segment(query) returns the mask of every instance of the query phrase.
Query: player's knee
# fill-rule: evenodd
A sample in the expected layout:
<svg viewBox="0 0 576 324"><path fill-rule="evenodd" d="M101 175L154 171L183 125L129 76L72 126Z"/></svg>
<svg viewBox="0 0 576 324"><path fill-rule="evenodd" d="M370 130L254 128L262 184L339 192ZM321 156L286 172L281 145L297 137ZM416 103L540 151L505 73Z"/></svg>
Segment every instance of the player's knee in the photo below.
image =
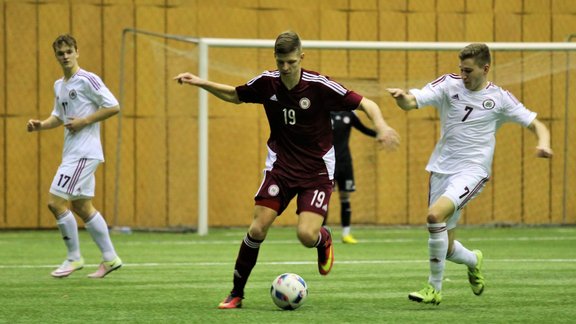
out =
<svg viewBox="0 0 576 324"><path fill-rule="evenodd" d="M258 240L263 240L265 239L267 235L268 229L258 224L252 224L249 229L249 234L251 238Z"/></svg>
<svg viewBox="0 0 576 324"><path fill-rule="evenodd" d="M441 216L436 213L430 210L431 211L428 211L427 219L427 223L429 224L433 224L441 222Z"/></svg>
<svg viewBox="0 0 576 324"><path fill-rule="evenodd" d="M313 247L316 242L318 238L318 232L314 233L311 231L307 229L298 228L297 235L297 236L299 240L304 246L309 247Z"/></svg>
<svg viewBox="0 0 576 324"><path fill-rule="evenodd" d="M49 201L47 205L48 208L56 218L59 218L57 217L65 212L66 212L67 208L58 203L53 201Z"/></svg>

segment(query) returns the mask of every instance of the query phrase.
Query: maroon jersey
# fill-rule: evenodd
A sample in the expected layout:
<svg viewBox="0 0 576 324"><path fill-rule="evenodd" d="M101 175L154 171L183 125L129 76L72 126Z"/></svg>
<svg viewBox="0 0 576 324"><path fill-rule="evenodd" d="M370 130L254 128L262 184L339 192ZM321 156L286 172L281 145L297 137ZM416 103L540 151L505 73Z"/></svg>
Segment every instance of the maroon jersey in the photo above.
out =
<svg viewBox="0 0 576 324"><path fill-rule="evenodd" d="M281 81L279 71L266 71L251 80L247 84L236 87L237 95L242 102L263 104L266 112L271 132L267 144L269 151L265 169L271 170L280 175L298 181L305 181L320 177L327 177L333 179L335 160L332 138L332 132L330 111L354 110L359 106L362 96L352 91L316 72L302 69L300 80L297 86L289 91Z"/></svg>

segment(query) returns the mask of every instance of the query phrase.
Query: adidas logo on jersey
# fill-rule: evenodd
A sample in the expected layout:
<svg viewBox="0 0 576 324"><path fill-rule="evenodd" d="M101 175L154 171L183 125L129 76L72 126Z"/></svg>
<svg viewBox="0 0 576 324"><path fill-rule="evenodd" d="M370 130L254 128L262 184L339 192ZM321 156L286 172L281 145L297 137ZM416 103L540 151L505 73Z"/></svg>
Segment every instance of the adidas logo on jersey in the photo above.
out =
<svg viewBox="0 0 576 324"><path fill-rule="evenodd" d="M458 94L454 94L456 95L451 96L451 99L458 100L459 100L459 98Z"/></svg>
<svg viewBox="0 0 576 324"><path fill-rule="evenodd" d="M274 101L278 101L276 96L275 94L269 98L271 99L269 100Z"/></svg>

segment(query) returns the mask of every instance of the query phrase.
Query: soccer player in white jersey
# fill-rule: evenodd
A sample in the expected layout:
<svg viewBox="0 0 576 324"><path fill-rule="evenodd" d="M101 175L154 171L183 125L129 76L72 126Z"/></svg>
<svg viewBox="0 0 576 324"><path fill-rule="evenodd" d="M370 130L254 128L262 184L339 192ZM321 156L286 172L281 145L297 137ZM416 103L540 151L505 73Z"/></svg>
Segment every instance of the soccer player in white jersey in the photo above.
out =
<svg viewBox="0 0 576 324"><path fill-rule="evenodd" d="M372 121L377 132L376 139L382 147L394 149L398 144L398 135L383 119L378 105L374 102L316 72L304 69L301 65L304 57L299 36L293 32L289 31L280 34L275 41L274 53L277 69L273 71L266 71L244 84L236 87L201 79L190 73L182 73L173 78L180 83L200 87L225 101L237 104L244 103L258 103L264 106L270 128L270 135L267 143L268 153L263 181L256 195L253 220L240 246L233 275L233 287L229 294L219 305L220 310L241 308L246 284L252 270L256 264L260 247L275 219L280 216L296 196L298 213L297 237L305 247L316 248L318 270L321 275L330 274L334 258L331 233L322 223L326 216L333 187L335 160L330 112L360 110L366 113Z"/></svg>
<svg viewBox="0 0 576 324"><path fill-rule="evenodd" d="M491 57L488 45L475 43L467 46L459 52L460 66L460 74L447 74L426 85L423 89L412 89L408 92L397 88L387 89L399 107L405 110L432 106L438 109L441 126L441 136L431 156L426 168L430 175L429 207L427 217L429 261L430 269L428 283L422 290L408 294L410 300L424 303L439 304L442 299L442 280L446 260L467 266L469 283L475 295L481 295L485 286L485 281L481 271L483 259L482 251L468 249L455 239L455 230L462 208L480 192L489 178L495 146L495 133L504 122L514 122L526 127L536 135L538 141L536 152L537 157L550 158L553 153L550 147L550 136L547 127L536 118L536 113L530 111L510 93L487 80L487 75L491 66Z"/></svg>
<svg viewBox="0 0 576 324"><path fill-rule="evenodd" d="M102 260L97 271L87 276L91 278L102 278L122 266L122 262L116 253L110 237L106 221L92 204L95 188L95 172L99 164L104 161L102 146L100 136L100 122L119 113L119 103L97 75L80 68L77 60L79 56L76 39L69 35L60 35L52 44L55 56L62 68L64 77L56 81L54 85L55 102L51 116L44 120L30 119L27 124L28 132L52 129L64 124L64 141L62 162L58 169L51 185L48 207L55 217L67 249L67 259L50 274L58 278L67 277L72 273L83 268L84 262L80 250L77 222L72 212L76 213L84 222L87 230L102 253Z"/></svg>

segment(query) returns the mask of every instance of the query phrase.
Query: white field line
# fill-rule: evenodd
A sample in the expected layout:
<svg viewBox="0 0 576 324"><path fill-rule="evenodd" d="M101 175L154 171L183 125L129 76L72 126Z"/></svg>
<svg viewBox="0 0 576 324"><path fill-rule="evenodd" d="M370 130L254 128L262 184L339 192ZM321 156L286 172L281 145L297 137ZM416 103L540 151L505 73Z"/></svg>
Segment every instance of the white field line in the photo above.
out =
<svg viewBox="0 0 576 324"><path fill-rule="evenodd" d="M198 267L229 266L233 265L233 262L181 262L171 263L164 262L160 263L127 263L123 264L123 267ZM335 261L334 264L362 265L367 264L402 264L427 263L427 260L347 260L343 261ZM576 259L486 259L493 263L576 263ZM259 265L315 265L317 261L290 261L284 262L276 261L274 262L258 262ZM59 266L57 265L0 265L0 269L23 269L46 268L51 268ZM93 267L97 267L99 264L87 264L84 266Z"/></svg>
<svg viewBox="0 0 576 324"><path fill-rule="evenodd" d="M127 241L120 243L123 245L223 245L230 244L239 245L243 237L239 235L239 238L235 240L214 240L198 241L194 240L184 241L152 241L148 240L142 241ZM500 238L461 238L460 241L476 241L474 242L483 241L572 241L576 240L576 237L514 237L508 238L504 237ZM410 243L426 241L426 238L420 239L413 238L415 239L357 239L362 243ZM296 239L290 240L279 240L269 239L264 242L265 245L288 244L299 243Z"/></svg>

